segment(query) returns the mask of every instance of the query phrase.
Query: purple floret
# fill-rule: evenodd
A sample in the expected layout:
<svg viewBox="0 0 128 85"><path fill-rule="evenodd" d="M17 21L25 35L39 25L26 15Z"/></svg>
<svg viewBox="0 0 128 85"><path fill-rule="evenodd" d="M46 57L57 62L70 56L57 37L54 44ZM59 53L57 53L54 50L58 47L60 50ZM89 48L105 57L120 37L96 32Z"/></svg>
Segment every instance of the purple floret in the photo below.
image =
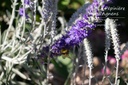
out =
<svg viewBox="0 0 128 85"><path fill-rule="evenodd" d="M25 9L21 8L19 10L19 15L22 16L24 15L24 10Z"/></svg>
<svg viewBox="0 0 128 85"><path fill-rule="evenodd" d="M30 0L24 0L24 2L26 5L30 5Z"/></svg>
<svg viewBox="0 0 128 85"><path fill-rule="evenodd" d="M24 9L22 8L20 8L19 11L19 15L22 16L26 16L24 17L28 18L28 15L26 14Z"/></svg>

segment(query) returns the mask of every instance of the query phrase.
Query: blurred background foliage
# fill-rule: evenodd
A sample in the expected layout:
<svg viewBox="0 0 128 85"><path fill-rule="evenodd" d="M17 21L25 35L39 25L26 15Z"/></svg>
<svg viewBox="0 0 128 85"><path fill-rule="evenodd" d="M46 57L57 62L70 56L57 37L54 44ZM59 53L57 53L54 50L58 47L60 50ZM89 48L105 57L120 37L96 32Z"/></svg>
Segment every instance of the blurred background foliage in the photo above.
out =
<svg viewBox="0 0 128 85"><path fill-rule="evenodd" d="M60 13L64 14L65 18L68 20L75 11L84 4L84 0L59 0L58 7L58 9L62 12Z"/></svg>

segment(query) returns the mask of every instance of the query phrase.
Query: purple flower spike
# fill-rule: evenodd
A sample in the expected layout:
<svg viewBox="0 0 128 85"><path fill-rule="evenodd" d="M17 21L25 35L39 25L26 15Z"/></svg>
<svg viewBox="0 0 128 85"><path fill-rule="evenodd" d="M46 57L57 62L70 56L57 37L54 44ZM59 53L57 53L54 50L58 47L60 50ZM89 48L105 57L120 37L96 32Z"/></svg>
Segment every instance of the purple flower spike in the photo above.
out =
<svg viewBox="0 0 128 85"><path fill-rule="evenodd" d="M94 29L96 25L94 23L98 22L100 20L99 15L99 13L103 11L103 9L101 9L104 5L105 1L97 2L99 1L95 0L94 1L86 10L86 14L83 15L82 19L77 21L74 25L73 24L71 28L68 32L67 31L65 35L63 35L63 37L58 40L52 45L51 49L51 53L59 55L63 54L60 52L64 49L68 49L68 50L73 47L80 44L84 39L85 38L91 33L92 29Z"/></svg>
<svg viewBox="0 0 128 85"><path fill-rule="evenodd" d="M70 31L68 31L66 35L65 35L57 41L55 42L57 43L53 44L51 50L52 48L51 52L55 54L61 55L61 50L65 49L69 49L76 45L80 45L78 44L83 41L83 39L87 37L90 33L90 31L88 28L87 30L88 26L95 27L93 26L92 25L87 23L86 21L86 23L82 21L80 21L75 25L74 25ZM87 29L82 29L82 28L86 28Z"/></svg>

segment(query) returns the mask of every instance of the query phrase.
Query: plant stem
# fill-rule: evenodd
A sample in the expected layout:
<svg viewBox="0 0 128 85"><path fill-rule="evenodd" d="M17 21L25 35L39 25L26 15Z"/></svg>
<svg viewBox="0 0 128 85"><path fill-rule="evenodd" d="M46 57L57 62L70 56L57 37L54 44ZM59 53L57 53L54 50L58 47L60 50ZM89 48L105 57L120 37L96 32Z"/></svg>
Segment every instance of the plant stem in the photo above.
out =
<svg viewBox="0 0 128 85"><path fill-rule="evenodd" d="M90 66L89 71L89 85L91 85L92 73L92 68Z"/></svg>
<svg viewBox="0 0 128 85"><path fill-rule="evenodd" d="M115 81L115 85L117 85L118 76L119 68L119 59L117 57L116 62L116 72Z"/></svg>

